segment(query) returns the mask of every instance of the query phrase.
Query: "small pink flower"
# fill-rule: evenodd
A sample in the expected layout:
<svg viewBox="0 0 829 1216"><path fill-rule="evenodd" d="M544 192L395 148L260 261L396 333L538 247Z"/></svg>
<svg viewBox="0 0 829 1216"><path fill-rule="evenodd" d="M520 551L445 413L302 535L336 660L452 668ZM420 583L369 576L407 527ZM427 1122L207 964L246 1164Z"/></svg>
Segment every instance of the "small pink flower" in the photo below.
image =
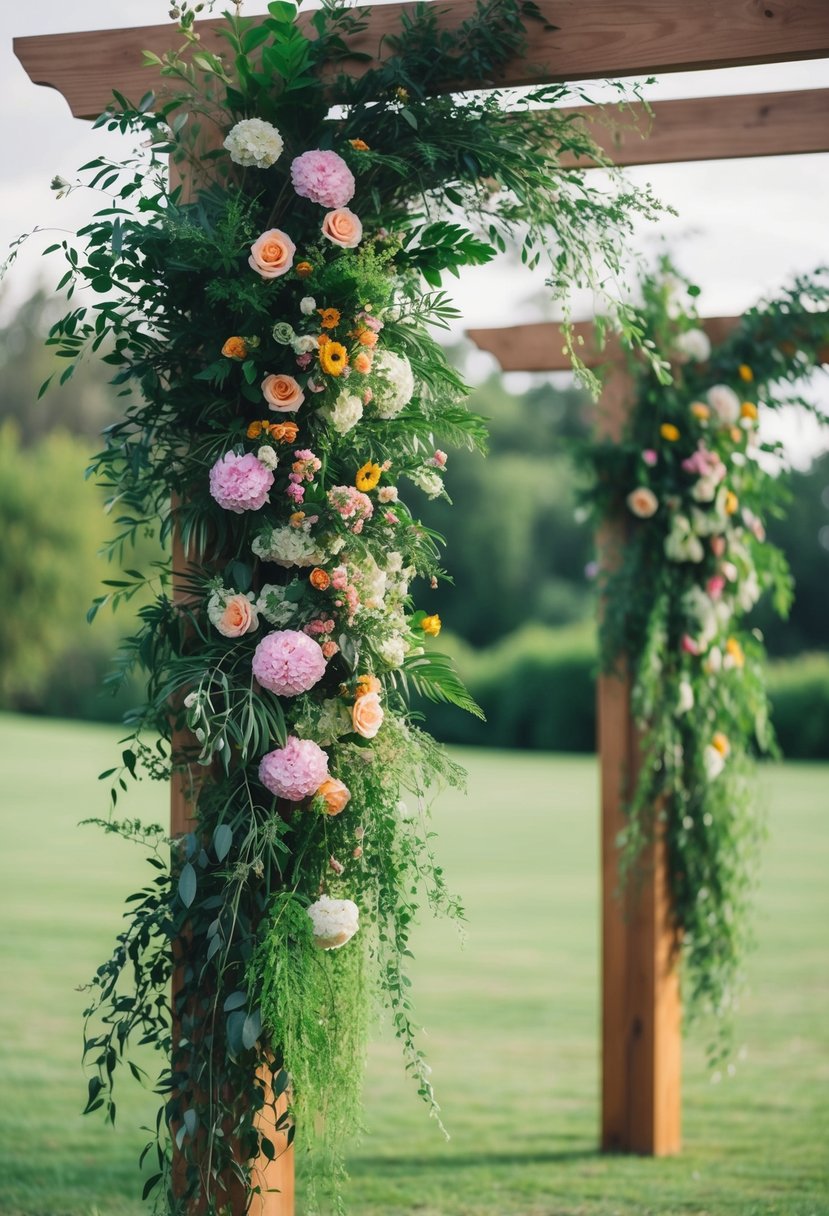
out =
<svg viewBox="0 0 829 1216"><path fill-rule="evenodd" d="M305 490L301 484L292 483L286 487L286 496L293 502L297 504L304 502Z"/></svg>
<svg viewBox="0 0 829 1216"><path fill-rule="evenodd" d="M642 451L642 459L645 464L650 467L654 467L658 461L658 452L652 449L646 449Z"/></svg>
<svg viewBox="0 0 829 1216"><path fill-rule="evenodd" d="M716 557L721 558L724 554L726 550L726 538L723 536L713 536L710 540L710 545L712 552Z"/></svg>
<svg viewBox="0 0 829 1216"><path fill-rule="evenodd" d="M725 578L722 575L718 574L712 576L707 580L706 589L708 596L715 601L720 599L726 584Z"/></svg>
<svg viewBox="0 0 829 1216"><path fill-rule="evenodd" d="M686 653L697 656L701 653L699 645L694 638L687 634L683 634L681 641L681 649Z"/></svg>
<svg viewBox="0 0 829 1216"><path fill-rule="evenodd" d="M435 467L442 468L446 466L448 457L444 451L440 450L436 450L431 458L427 463Z"/></svg>
<svg viewBox="0 0 829 1216"><path fill-rule="evenodd" d="M395 525L399 523L399 519L395 513L391 511L384 512L384 518L386 522L392 525Z"/></svg>
<svg viewBox="0 0 829 1216"><path fill-rule="evenodd" d="M366 388L363 393L362 398L364 404L368 404L372 401L373 397L373 392L371 388Z"/></svg>
<svg viewBox="0 0 829 1216"><path fill-rule="evenodd" d="M363 848L359 845L354 848L352 853L352 857L359 860L363 855Z"/></svg>
<svg viewBox="0 0 829 1216"><path fill-rule="evenodd" d="M251 453L240 456L232 452L228 452L213 464L209 474L209 487L211 495L221 508L239 514L251 510L259 510L269 499L269 493L274 481L274 474Z"/></svg>
<svg viewBox="0 0 829 1216"><path fill-rule="evenodd" d="M331 572L331 581L332 587L336 590L344 590L347 584L348 575L347 574L347 569L345 565L340 565Z"/></svg>
<svg viewBox="0 0 829 1216"><path fill-rule="evenodd" d="M309 353L304 353L306 354L299 355L296 359L297 366L302 370L307 370L313 360L313 356Z"/></svg>
<svg viewBox="0 0 829 1216"><path fill-rule="evenodd" d="M329 866L334 873L339 876L344 872L344 866L335 857L331 856L329 859Z"/></svg>

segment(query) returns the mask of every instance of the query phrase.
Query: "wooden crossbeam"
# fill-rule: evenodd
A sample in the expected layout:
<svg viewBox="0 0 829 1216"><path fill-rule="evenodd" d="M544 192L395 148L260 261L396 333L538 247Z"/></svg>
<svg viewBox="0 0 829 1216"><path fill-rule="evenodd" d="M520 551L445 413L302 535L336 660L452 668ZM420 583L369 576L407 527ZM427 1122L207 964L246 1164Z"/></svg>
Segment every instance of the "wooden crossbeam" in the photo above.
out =
<svg viewBox="0 0 829 1216"><path fill-rule="evenodd" d="M649 108L637 103L620 112L610 108L611 123L603 121L602 111L596 107L568 109L562 111L585 123L590 135L616 165L626 166L829 152L829 89L812 89L750 95L700 98L654 102ZM567 153L559 161L564 168L593 166L593 161Z"/></svg>
<svg viewBox="0 0 829 1216"><path fill-rule="evenodd" d="M480 349L494 355L503 371L547 372L572 370L571 360L566 350L564 332L559 324L552 322L540 322L518 326L469 329L466 336ZM573 325L573 335L577 351L588 368L599 368L618 361L618 348L615 342L603 350L597 345L593 322L578 322ZM714 345L723 341L738 323L739 317L705 318L701 323Z"/></svg>
<svg viewBox="0 0 829 1216"><path fill-rule="evenodd" d="M540 0L540 7L554 28L532 24L528 54L510 63L496 84L507 85L614 77L815 58L829 56L829 2L823 0L648 0ZM141 54L146 48L162 55L182 42L173 22L166 25L16 38L14 50L34 82L58 89L67 99L75 117L95 118L109 102L113 85L133 100L161 84L156 74L142 67ZM368 27L351 41L354 49L379 58L390 53L387 36L399 30L401 17L414 6L409 3L384 5L368 9ZM441 24L456 25L472 14L476 0L435 0ZM216 52L227 46L217 33L221 20L212 19L198 23L204 46ZM298 21L307 28L313 14L304 11ZM362 65L349 62L346 70L358 74Z"/></svg>

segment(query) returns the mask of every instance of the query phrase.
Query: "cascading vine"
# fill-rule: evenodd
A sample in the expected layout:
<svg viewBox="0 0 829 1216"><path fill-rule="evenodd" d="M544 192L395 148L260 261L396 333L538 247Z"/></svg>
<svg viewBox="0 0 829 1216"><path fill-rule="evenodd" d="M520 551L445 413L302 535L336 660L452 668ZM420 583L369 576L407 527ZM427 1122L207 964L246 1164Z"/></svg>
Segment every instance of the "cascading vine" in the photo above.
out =
<svg viewBox="0 0 829 1216"><path fill-rule="evenodd" d="M258 1115L270 1107L279 1133L313 1151L313 1169L338 1198L346 1136L359 1127L359 1092L366 1037L375 1004L387 1006L420 1094L437 1114L428 1070L416 1042L406 965L418 906L461 916L432 853L426 814L431 794L464 775L419 725L411 694L479 712L447 660L434 647L441 621L429 608L429 591L442 577L439 538L418 522L410 497L445 495L446 445L485 446L485 426L464 404L466 389L427 329L457 316L440 286L442 272L487 262L510 243L532 269L550 256L549 287L563 301L573 286L600 286L616 271L634 220L658 207L613 174L595 189L580 171L559 169L559 152L603 158L581 129L556 114L566 86L542 86L508 101L495 90L456 97L445 90L461 80L489 89L503 64L526 50L525 23L541 19L529 0L479 0L472 17L454 31L439 28L434 5L414 9L384 60L354 79L334 72L365 18L347 5L326 3L303 33L293 4L274 2L262 21L227 15L223 57L203 49L188 5L177 8L183 48L146 62L168 87L133 104L119 95L99 126L140 135L145 147L132 161L91 161L75 183L55 179L60 195L87 185L108 196L76 244L54 245L68 260L62 286L79 302L53 329L50 340L71 369L90 350L111 366L125 406L90 470L107 489L116 530L109 553L127 567L92 608L152 595L119 659L118 672L144 671L148 698L127 716L131 731L113 778L113 808L130 777L180 781L189 794L194 827L165 860L162 831L112 817L103 826L148 846L153 878L130 900L126 927L91 983L84 1056L91 1071L88 1108L114 1116L113 1083L123 1062L142 1080L131 1049L149 1045L161 1055L155 1088L162 1099L145 1188L162 1211L220 1211L233 1178L251 1195L250 1161L282 1150ZM131 542L148 531L190 557L177 563L175 595L168 558L141 572L128 565ZM192 198L167 183L168 155L191 176ZM634 341L638 322L620 301L614 318ZM422 609L411 598L414 579L422 580Z"/></svg>
<svg viewBox="0 0 829 1216"><path fill-rule="evenodd" d="M787 614L793 591L786 556L766 539L765 521L785 504L782 445L762 439L763 415L789 404L814 413L816 406L802 393L802 379L829 360L829 275L823 268L745 314L735 331L714 350L699 322L696 303L700 290L664 258L659 271L642 281L641 324L663 356L661 366L634 363L635 398L621 442L599 442L586 453L592 484L586 499L597 521L628 519L618 566L602 574L603 611L600 634L602 667L612 673L622 663L632 675L632 709L642 733L642 760L627 809L628 822L620 844L628 881L636 882L636 861L656 830L664 830L675 922L681 934L684 991L690 1011L715 1015L711 1057L718 1060L731 1051L732 1013L740 992L744 952L750 937L748 917L763 821L753 780L754 756L775 751L764 676L765 654L761 634L752 626L751 610L766 591L780 615Z"/></svg>

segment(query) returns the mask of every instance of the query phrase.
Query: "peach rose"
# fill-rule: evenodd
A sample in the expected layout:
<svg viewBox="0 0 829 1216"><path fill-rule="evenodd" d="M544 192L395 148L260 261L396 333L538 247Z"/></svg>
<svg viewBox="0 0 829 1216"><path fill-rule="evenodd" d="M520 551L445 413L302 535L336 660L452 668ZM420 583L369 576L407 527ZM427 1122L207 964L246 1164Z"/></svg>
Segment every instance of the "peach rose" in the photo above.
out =
<svg viewBox="0 0 829 1216"><path fill-rule="evenodd" d="M230 638L240 637L250 630L257 627L258 622L256 613L249 599L244 594L236 594L228 598L221 614L215 621L216 628L224 636Z"/></svg>
<svg viewBox="0 0 829 1216"><path fill-rule="evenodd" d="M340 208L329 212L325 215L322 226L322 234L335 244L344 248L353 248L358 245L362 237L362 224L358 217L349 208Z"/></svg>
<svg viewBox="0 0 829 1216"><path fill-rule="evenodd" d="M382 725L384 715L378 692L370 692L355 700L352 712L352 719L354 730L363 737L369 739L374 738Z"/></svg>
<svg viewBox="0 0 829 1216"><path fill-rule="evenodd" d="M295 244L287 234L278 229L269 229L258 238L251 247L251 253L248 264L264 279L273 279L281 276L291 269L296 248Z"/></svg>
<svg viewBox="0 0 829 1216"><path fill-rule="evenodd" d="M372 355L370 351L366 350L362 350L354 357L352 365L355 371L361 374L368 374L372 366Z"/></svg>
<svg viewBox="0 0 829 1216"><path fill-rule="evenodd" d="M326 804L325 813L331 816L339 814L345 807L350 799L350 791L342 781L329 777L322 784L317 791L317 796L323 798Z"/></svg>
<svg viewBox="0 0 829 1216"><path fill-rule="evenodd" d="M261 390L271 410L283 412L292 412L297 410L304 400L304 394L299 384L292 376L285 374L270 374L261 382Z"/></svg>

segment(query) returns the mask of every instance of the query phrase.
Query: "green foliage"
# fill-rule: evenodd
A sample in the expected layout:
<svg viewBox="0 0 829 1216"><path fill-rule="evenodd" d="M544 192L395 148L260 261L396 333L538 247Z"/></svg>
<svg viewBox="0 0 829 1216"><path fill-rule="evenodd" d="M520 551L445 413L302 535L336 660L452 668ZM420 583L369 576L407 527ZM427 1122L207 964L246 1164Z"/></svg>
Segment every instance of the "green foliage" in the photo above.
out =
<svg viewBox="0 0 829 1216"><path fill-rule="evenodd" d="M803 654L787 662L777 662L771 665L768 678L768 688L773 726L782 753L787 757L797 759L829 759L829 654Z"/></svg>

